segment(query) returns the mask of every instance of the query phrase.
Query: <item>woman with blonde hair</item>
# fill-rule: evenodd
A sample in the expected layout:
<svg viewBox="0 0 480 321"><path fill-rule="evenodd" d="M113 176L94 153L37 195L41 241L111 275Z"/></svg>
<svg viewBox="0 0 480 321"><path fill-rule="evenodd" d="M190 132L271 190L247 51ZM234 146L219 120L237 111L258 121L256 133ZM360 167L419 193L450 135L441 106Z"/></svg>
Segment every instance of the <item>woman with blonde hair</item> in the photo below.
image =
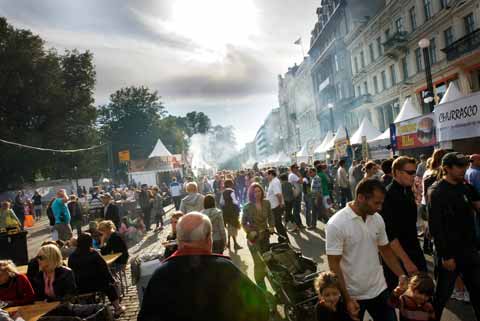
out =
<svg viewBox="0 0 480 321"><path fill-rule="evenodd" d="M35 295L32 285L26 276L22 274L19 274L14 264L11 260L0 260L0 300L6 302L10 306L18 306L33 303Z"/></svg>
<svg viewBox="0 0 480 321"><path fill-rule="evenodd" d="M35 278L34 285L35 292L39 300L46 300L62 301L74 295L76 291L76 286L74 276L72 270L63 265L63 259L60 250L56 245L49 244L41 247L36 257L39 264L39 272Z"/></svg>
<svg viewBox="0 0 480 321"><path fill-rule="evenodd" d="M204 208L204 196L198 192L198 185L194 182L188 182L186 185L186 190L188 194L186 197L181 200L180 206L179 210L183 213L187 214L193 211L201 212Z"/></svg>
<svg viewBox="0 0 480 321"><path fill-rule="evenodd" d="M115 225L111 220L106 220L100 222L98 226L98 230L101 235L100 244L100 248L102 255L113 254L118 253L122 253L122 257L121 255L114 264L122 265L122 266L126 265L129 257L128 249L126 244L119 232L116 231Z"/></svg>

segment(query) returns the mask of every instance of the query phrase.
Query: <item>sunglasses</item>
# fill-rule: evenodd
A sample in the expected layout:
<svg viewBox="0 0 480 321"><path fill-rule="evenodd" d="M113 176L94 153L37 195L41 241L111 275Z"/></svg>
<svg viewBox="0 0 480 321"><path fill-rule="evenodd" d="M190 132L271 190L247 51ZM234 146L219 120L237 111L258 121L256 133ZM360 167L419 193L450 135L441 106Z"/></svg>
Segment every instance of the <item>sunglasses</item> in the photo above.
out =
<svg viewBox="0 0 480 321"><path fill-rule="evenodd" d="M38 260L42 260L42 261L46 259L46 257L42 255L39 255L35 258Z"/></svg>
<svg viewBox="0 0 480 321"><path fill-rule="evenodd" d="M415 175L416 174L416 170L400 170L406 173L411 176Z"/></svg>

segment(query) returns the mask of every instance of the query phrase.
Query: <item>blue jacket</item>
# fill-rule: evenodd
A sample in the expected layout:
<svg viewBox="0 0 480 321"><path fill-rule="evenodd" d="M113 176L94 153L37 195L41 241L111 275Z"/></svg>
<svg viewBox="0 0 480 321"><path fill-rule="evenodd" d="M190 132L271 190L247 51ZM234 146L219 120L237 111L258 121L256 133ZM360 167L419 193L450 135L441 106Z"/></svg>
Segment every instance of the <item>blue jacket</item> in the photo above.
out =
<svg viewBox="0 0 480 321"><path fill-rule="evenodd" d="M71 216L67 206L67 204L65 204L61 198L56 198L54 202L52 204L52 209L55 219L55 224L59 224L63 223L65 224L69 224L71 220Z"/></svg>

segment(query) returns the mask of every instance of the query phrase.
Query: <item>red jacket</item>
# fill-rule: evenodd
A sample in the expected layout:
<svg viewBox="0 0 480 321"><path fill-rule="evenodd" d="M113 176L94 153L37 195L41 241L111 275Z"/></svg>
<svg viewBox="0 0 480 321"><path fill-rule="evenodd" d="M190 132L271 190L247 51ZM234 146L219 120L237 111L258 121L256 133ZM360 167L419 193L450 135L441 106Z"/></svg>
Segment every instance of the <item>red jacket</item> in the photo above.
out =
<svg viewBox="0 0 480 321"><path fill-rule="evenodd" d="M34 302L35 294L31 284L26 276L22 274L18 274L10 279L8 283L0 287L0 300L10 302L9 306L13 306L26 305Z"/></svg>

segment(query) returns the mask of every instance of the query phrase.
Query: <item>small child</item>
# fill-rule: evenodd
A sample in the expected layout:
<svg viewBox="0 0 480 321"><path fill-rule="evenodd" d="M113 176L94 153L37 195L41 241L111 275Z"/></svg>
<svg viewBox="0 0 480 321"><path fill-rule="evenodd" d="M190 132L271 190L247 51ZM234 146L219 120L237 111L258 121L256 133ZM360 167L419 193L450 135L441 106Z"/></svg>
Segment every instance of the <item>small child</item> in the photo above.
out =
<svg viewBox="0 0 480 321"><path fill-rule="evenodd" d="M316 307L316 321L352 321L347 311L341 295L339 282L337 276L332 272L322 272L315 281L315 288L318 295L319 301Z"/></svg>
<svg viewBox="0 0 480 321"><path fill-rule="evenodd" d="M435 316L434 309L430 301L433 295L435 287L433 280L427 273L418 273L409 280L407 279L401 280L398 287L394 291L393 295L390 299L390 305L399 309L400 313L400 321L428 321L435 320Z"/></svg>

